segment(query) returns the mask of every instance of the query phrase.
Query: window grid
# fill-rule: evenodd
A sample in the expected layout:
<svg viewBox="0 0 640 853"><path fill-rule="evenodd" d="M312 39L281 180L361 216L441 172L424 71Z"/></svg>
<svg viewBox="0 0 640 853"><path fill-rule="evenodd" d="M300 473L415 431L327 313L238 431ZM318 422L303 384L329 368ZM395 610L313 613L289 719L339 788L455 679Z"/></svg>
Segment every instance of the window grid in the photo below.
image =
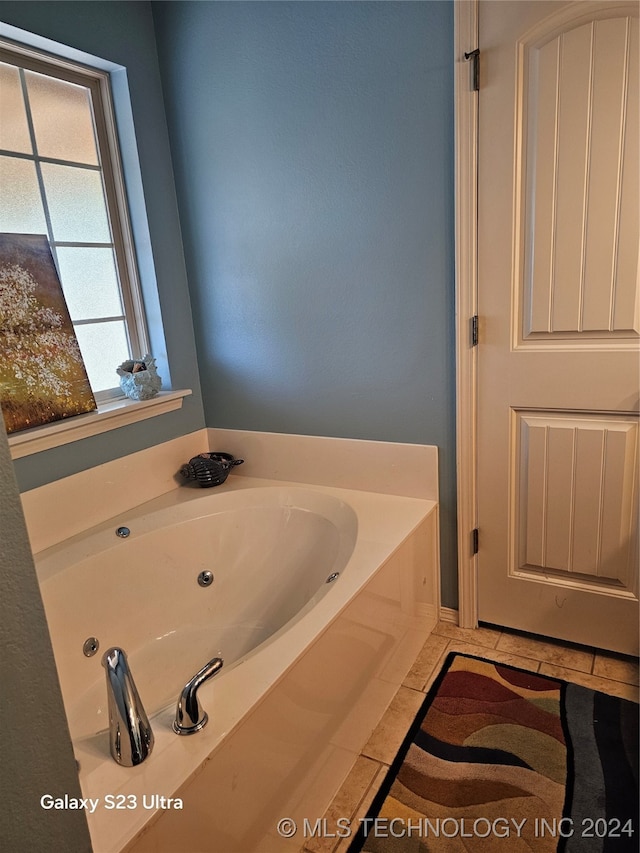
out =
<svg viewBox="0 0 640 853"><path fill-rule="evenodd" d="M148 349L148 340L134 256L116 135L111 104L108 75L93 69L79 68L72 64L54 57L46 62L30 50L10 49L0 43L0 60L18 68L32 153L0 150L0 155L33 162L35 169L48 236L53 256L59 269L58 248L93 248L108 249L114 253L116 275L122 313L92 318L73 320L74 326L97 326L111 322L123 322L130 355L143 355ZM39 153L26 76L26 69L81 86L86 92L93 124L94 137L98 161L97 165L41 155ZM55 240L49 202L42 168L42 164L58 165L96 172L100 175L111 241L103 242ZM119 389L115 388L96 392L97 400L112 397Z"/></svg>
<svg viewBox="0 0 640 853"><path fill-rule="evenodd" d="M33 152L31 156L24 154L15 156L34 161L51 250L58 268L60 268L57 252L57 247L85 248L89 247L115 249L114 242L102 243L96 243L61 241L55 241L51 217L41 164L44 162L78 168L82 168L102 174L100 150L96 140L96 146L99 164L95 165L49 157L42 157L39 153L26 77L24 68L19 67L19 74L27 121L30 140ZM117 320L126 320L122 312L120 315L72 321L74 326L101 323ZM85 89L89 103L90 113L93 119L94 111L89 96L89 92ZM131 351L131 341L127 333L127 339ZM96 135L95 120L94 122L94 138ZM122 292L120 298L122 302Z"/></svg>

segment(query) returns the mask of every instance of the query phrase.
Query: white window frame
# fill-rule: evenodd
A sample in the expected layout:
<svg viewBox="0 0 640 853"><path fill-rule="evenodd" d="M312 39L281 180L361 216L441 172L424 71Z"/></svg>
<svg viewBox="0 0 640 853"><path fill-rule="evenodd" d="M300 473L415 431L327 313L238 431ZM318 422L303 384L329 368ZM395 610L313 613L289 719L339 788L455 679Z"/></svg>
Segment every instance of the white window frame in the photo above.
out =
<svg viewBox="0 0 640 853"><path fill-rule="evenodd" d="M99 164L94 168L102 175L108 217L122 301L125 328L130 351L128 357L140 357L149 351L149 341L138 273L113 107L109 73L0 39L0 61L84 87L90 91L94 118L94 126ZM29 130L35 155L1 150L1 155L34 162L43 197L41 167L42 162L66 165L77 165L69 161L38 155L30 119ZM46 204L44 201L44 212L47 225L47 235L57 263L56 248L61 247L90 246L94 244L55 241ZM97 402L120 396L114 365L114 387L93 393ZM104 318L74 321L74 326L86 325L122 317Z"/></svg>
<svg viewBox="0 0 640 853"><path fill-rule="evenodd" d="M131 222L119 139L115 116L124 110L125 132L128 136L133 128L129 102L116 110L111 88L117 85L121 98L124 68L0 22L0 51L18 61L23 67L76 82L72 75L80 75L80 85L88 86L88 79L105 109L94 111L104 142L100 142L105 186L110 183L109 216L118 264L127 328L131 349L134 355L150 352L149 339ZM8 440L13 460L112 430L152 417L180 409L191 390L163 390L151 400L133 401L126 397L119 388L95 394L99 410L8 435ZM137 238L142 244L146 278L149 278L149 240L147 221ZM141 191L140 175L136 174L136 208L140 209ZM136 233L142 226L138 223Z"/></svg>

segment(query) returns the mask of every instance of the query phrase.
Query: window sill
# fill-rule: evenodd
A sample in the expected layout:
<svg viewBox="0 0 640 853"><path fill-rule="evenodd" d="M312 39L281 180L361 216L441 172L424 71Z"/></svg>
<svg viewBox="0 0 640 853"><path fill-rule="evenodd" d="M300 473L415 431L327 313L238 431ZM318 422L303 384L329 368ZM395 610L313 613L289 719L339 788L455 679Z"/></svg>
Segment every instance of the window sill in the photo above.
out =
<svg viewBox="0 0 640 853"><path fill-rule="evenodd" d="M136 401L123 397L99 404L97 412L88 413L64 420L12 434L8 438L12 459L16 459L95 435L181 408L185 397L191 394L191 390L163 391L150 400Z"/></svg>

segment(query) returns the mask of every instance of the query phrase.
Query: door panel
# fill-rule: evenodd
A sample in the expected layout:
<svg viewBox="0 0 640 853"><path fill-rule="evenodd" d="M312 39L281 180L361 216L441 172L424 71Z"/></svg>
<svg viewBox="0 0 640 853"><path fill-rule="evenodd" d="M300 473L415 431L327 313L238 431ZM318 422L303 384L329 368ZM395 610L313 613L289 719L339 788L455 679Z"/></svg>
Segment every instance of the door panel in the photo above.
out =
<svg viewBox="0 0 640 853"><path fill-rule="evenodd" d="M479 99L478 288L480 335L478 358L478 612L480 620L628 653L638 652L638 402L640 381L638 267L638 13L636 4L584 2L522 2L479 2L480 45L483 61Z"/></svg>
<svg viewBox="0 0 640 853"><path fill-rule="evenodd" d="M627 16L604 20L593 20L547 38L538 35L533 44L523 38L519 43L522 65L518 80L521 108L516 117L518 136L524 140L520 153L525 183L520 213L523 219L524 257L523 339L551 337L555 343L596 338L634 340L639 333L637 293L638 225L637 187L638 183L638 20Z"/></svg>
<svg viewBox="0 0 640 853"><path fill-rule="evenodd" d="M519 515L516 533L517 571L523 573L551 573L562 583L569 581L608 585L614 590L633 592L632 566L634 534L635 469L638 449L638 422L626 417L597 417L583 414L575 415L517 412L517 464L513 469L517 479L512 488L519 498Z"/></svg>

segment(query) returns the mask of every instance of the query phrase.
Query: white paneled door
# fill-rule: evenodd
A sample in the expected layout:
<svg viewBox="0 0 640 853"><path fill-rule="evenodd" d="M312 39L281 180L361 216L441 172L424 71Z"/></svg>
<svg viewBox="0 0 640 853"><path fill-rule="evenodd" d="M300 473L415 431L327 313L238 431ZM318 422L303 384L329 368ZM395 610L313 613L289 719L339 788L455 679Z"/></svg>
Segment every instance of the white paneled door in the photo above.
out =
<svg viewBox="0 0 640 853"><path fill-rule="evenodd" d="M638 4L619 2L481 2L479 6L481 65L479 101L478 268L479 349L478 354L478 619L539 634L631 654L638 653L638 499L640 348L638 265L639 222L638 163Z"/></svg>

